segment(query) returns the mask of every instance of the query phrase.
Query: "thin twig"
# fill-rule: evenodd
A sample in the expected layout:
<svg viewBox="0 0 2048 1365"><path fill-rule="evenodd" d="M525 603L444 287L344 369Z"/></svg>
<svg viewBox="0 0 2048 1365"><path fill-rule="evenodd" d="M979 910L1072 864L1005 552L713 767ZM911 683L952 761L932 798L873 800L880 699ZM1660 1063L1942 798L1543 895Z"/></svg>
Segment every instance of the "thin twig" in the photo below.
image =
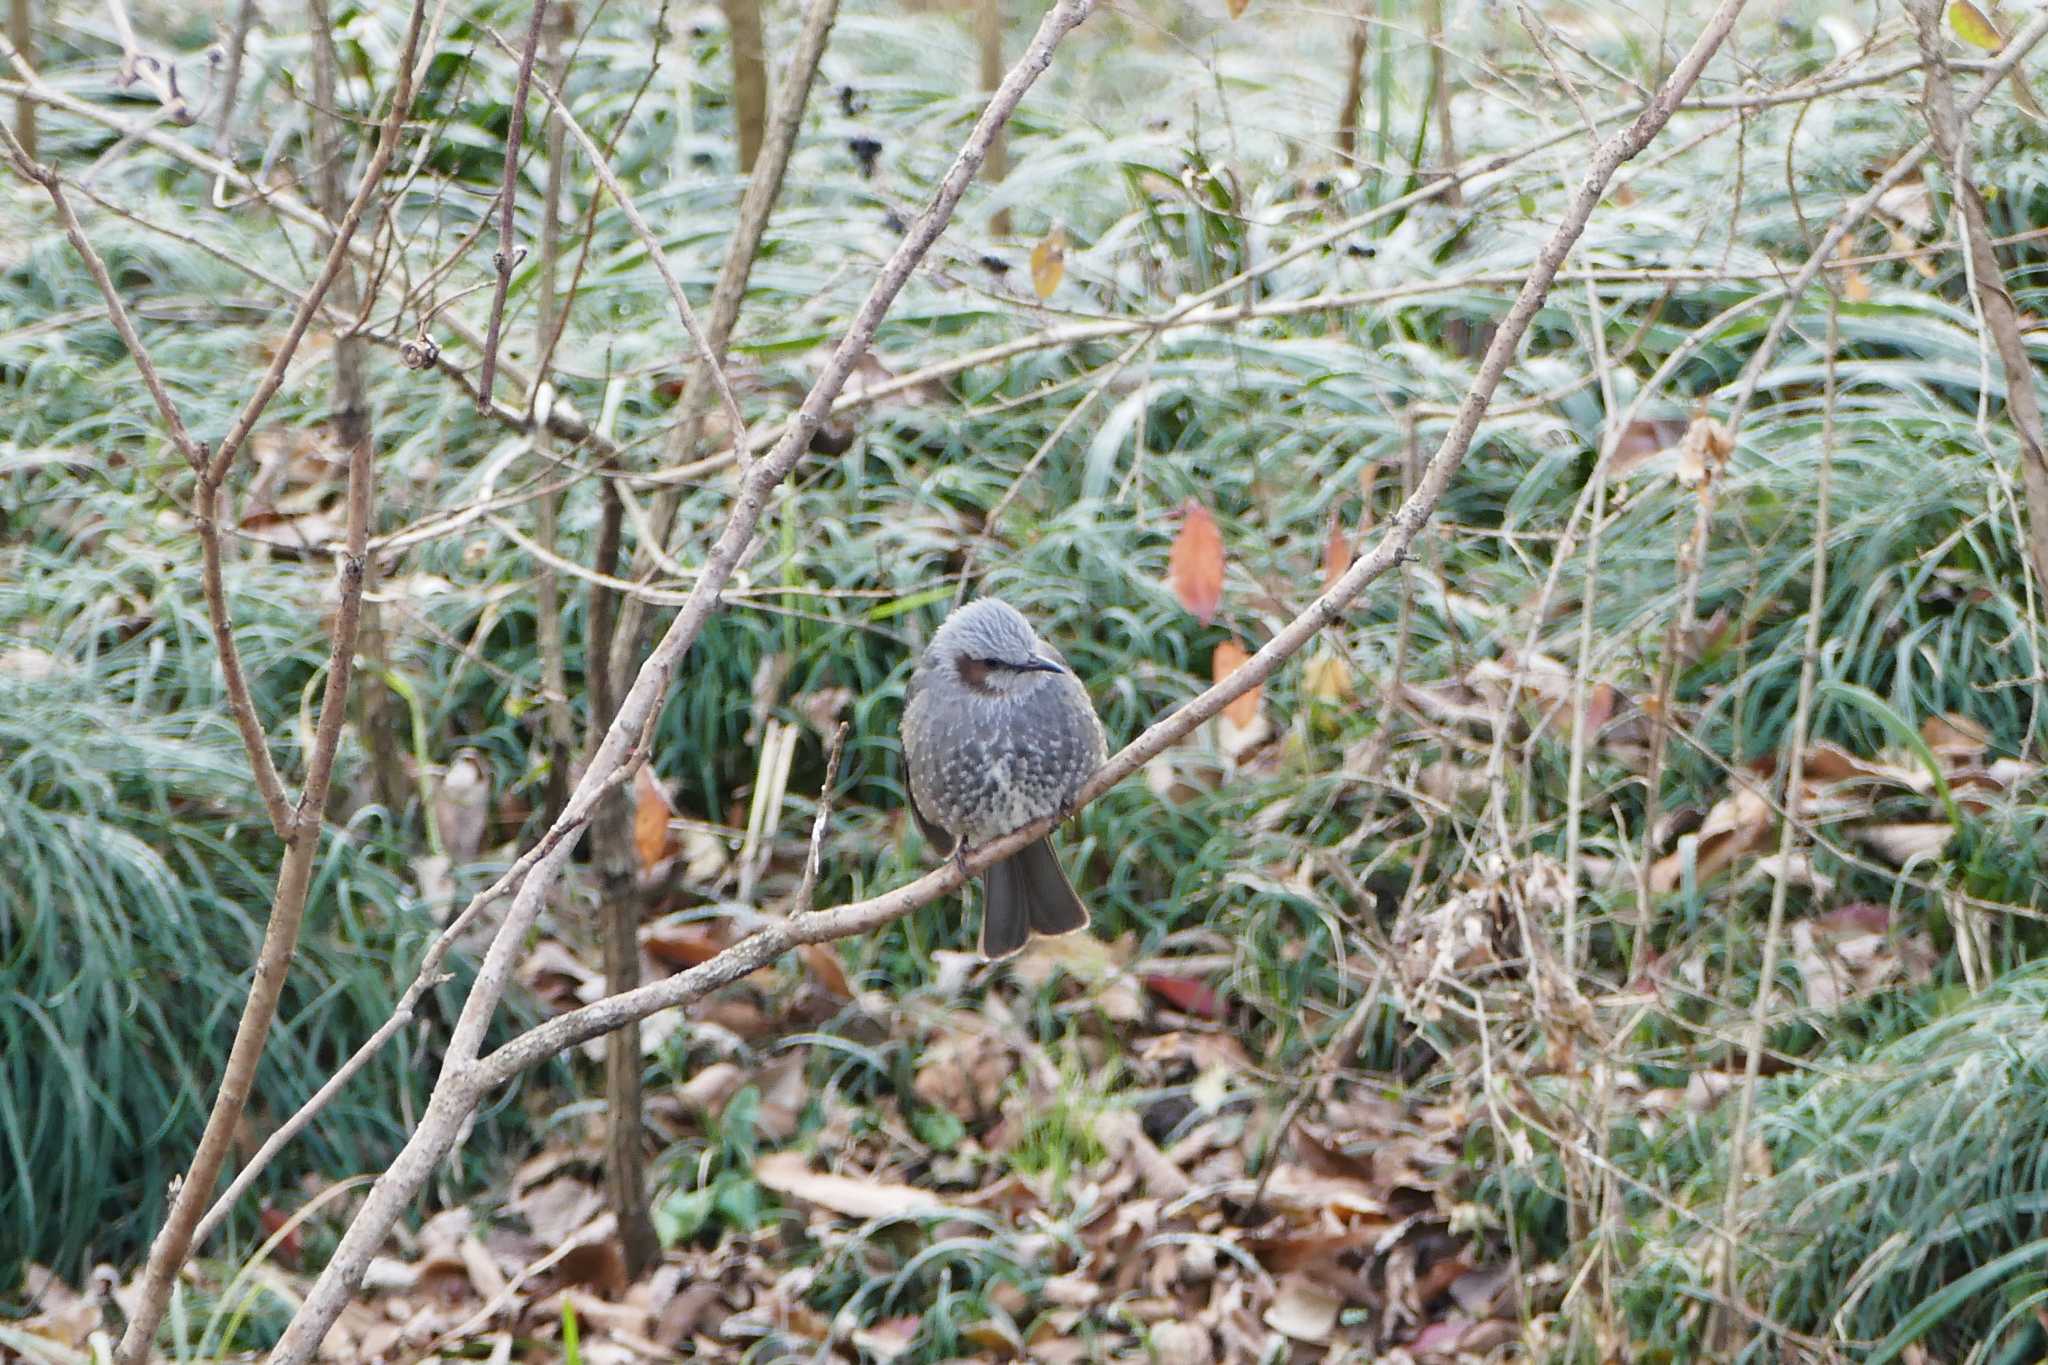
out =
<svg viewBox="0 0 2048 1365"><path fill-rule="evenodd" d="M620 207L634 233L648 253L691 340L706 362L738 444L744 449L747 441L744 419L723 366L712 361L712 348L668 260L665 249L608 163L603 150L575 118L554 88L544 77L532 77L534 82L580 147L595 174ZM492 32L493 41L509 52L502 38Z"/></svg>
<svg viewBox="0 0 2048 1365"><path fill-rule="evenodd" d="M846 721L840 721L829 741L826 771L821 783L818 804L801 881L794 902L794 912L801 914L809 911L822 863L822 847L832 808L834 791L845 742L850 727Z"/></svg>
<svg viewBox="0 0 2048 1365"><path fill-rule="evenodd" d="M533 0L510 107L501 185L498 201L499 247L493 258L496 279L486 329L476 400L479 411L489 412L493 393L502 323L512 275L521 254L514 250L516 194L520 153L524 134L526 100L547 11L547 0Z"/></svg>
<svg viewBox="0 0 2048 1365"><path fill-rule="evenodd" d="M123 0L107 0L107 8L122 49L119 81L122 86L141 85L158 101L167 117L179 126L188 126L196 121L189 104L178 87L175 67L141 50Z"/></svg>

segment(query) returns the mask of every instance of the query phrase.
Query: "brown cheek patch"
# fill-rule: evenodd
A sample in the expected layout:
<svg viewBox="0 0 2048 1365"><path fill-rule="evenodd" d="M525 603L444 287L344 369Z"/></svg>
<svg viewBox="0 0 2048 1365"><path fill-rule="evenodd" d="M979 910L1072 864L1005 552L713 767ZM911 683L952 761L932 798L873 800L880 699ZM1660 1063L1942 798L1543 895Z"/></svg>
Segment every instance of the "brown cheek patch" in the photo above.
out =
<svg viewBox="0 0 2048 1365"><path fill-rule="evenodd" d="M970 688L982 692L989 692L988 682L989 668L987 664L979 660L962 657L957 666L957 670L963 683Z"/></svg>

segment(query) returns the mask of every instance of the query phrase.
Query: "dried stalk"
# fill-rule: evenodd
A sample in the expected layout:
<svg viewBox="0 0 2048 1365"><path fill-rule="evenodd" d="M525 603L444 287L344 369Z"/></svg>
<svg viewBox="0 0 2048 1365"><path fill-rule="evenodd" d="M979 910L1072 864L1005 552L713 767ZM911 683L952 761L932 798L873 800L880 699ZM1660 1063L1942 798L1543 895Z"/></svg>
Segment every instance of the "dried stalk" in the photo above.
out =
<svg viewBox="0 0 2048 1365"><path fill-rule="evenodd" d="M1748 1170L1747 1148L1763 1051L1764 1038L1777 971L1799 822L1788 817L1782 824L1757 989L1746 1030L1744 1071L1727 1151L1729 1166L1722 1211L1724 1238L1719 1280L1718 1329L1709 1339L1731 1345L1739 1316L1747 1316L1740 1307L1737 1267L1740 1246L1740 1205ZM1824 372L1822 450L1816 490L1816 521L1812 545L1813 563L1797 696L1789 744L1790 758L1781 800L1786 810L1794 808L1802 785L1821 646L1820 636L1827 582L1827 546L1831 528L1831 480L1836 441L1839 302L1830 287Z"/></svg>
<svg viewBox="0 0 2048 1365"><path fill-rule="evenodd" d="M559 575L544 557L536 561L536 636L541 665L549 760L546 817L552 823L566 800L574 730L567 693ZM541 227L536 355L546 356L565 312L558 298L557 274L560 250L560 209L565 168L565 129L552 108L547 113L545 140L547 161ZM560 87L567 72L560 44L572 26L566 5L556 5L553 20L543 32L544 62ZM551 554L556 549L561 492L549 490L537 500L536 540ZM535 423L535 449L547 459L551 438L544 421Z"/></svg>

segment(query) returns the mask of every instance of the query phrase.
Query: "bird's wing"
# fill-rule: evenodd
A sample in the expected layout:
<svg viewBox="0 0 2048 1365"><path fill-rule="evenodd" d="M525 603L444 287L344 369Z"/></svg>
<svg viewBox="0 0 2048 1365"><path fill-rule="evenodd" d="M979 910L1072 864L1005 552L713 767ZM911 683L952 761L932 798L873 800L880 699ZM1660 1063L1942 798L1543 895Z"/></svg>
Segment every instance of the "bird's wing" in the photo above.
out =
<svg viewBox="0 0 2048 1365"><path fill-rule="evenodd" d="M954 840L952 835L929 819L918 806L915 797L915 781L911 774L911 759L907 743L902 749L905 768L905 791L911 814L927 842L942 856L952 853ZM906 714L921 689L922 668L914 672L905 692L905 708Z"/></svg>

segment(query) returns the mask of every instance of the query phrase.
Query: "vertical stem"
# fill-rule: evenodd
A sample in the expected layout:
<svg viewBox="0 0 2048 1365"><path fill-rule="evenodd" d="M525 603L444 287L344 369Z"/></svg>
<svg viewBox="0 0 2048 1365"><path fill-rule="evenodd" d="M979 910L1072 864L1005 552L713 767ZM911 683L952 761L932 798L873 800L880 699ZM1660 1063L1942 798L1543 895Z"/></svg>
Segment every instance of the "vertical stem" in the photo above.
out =
<svg viewBox="0 0 2048 1365"><path fill-rule="evenodd" d="M255 1085L258 1068L294 957L324 823L324 815L356 654L372 501L373 457L364 414L361 440L350 449L345 542L326 679L304 786L285 834L285 849L254 973L218 1092L190 1166L173 1197L162 1229L152 1244L140 1294L114 1356L119 1365L141 1365L148 1358L176 1276L189 1253L194 1232L208 1205ZM337 227L323 274L299 312L294 331L237 421L242 436L248 433L274 390L312 312L336 280L336 266L394 152L416 88L411 77L424 21L424 0L415 0L395 70L393 97L361 185ZM221 481L232 466L233 434L200 473L197 506L203 537L214 551L221 506ZM331 36L321 0L312 0L315 34ZM224 603L211 599L209 605L224 619ZM110 308L118 308L118 296L110 294Z"/></svg>
<svg viewBox="0 0 2048 1365"><path fill-rule="evenodd" d="M1345 161L1354 160L1356 155L1359 112L1363 94L1363 65L1369 49L1370 28L1363 8L1355 17L1347 35L1346 80L1338 114L1336 144L1339 155Z"/></svg>
<svg viewBox="0 0 2048 1365"><path fill-rule="evenodd" d="M1002 0L977 0L976 17L976 38L979 60L979 86L983 92L992 92L1000 83L1005 70L1002 57L1003 23ZM1007 172L1007 133L1000 132L991 144L983 172L984 181L998 183L1005 179ZM991 216L990 231L997 237L1007 237L1012 231L1011 216L1007 208L1000 208Z"/></svg>
<svg viewBox="0 0 2048 1365"><path fill-rule="evenodd" d="M780 190L822 54L836 18L838 0L807 0L796 48L782 74L762 153L747 187L713 294L706 328L709 356L690 368L664 454L665 464L682 464L696 457L712 382L712 368L724 362L753 265ZM647 625L643 603L629 598L618 605L622 624L612 658L612 673L620 676L635 663ZM656 494L650 519L652 541L647 559L670 539L681 500L681 489L670 486Z"/></svg>
<svg viewBox="0 0 2048 1365"><path fill-rule="evenodd" d="M728 22L733 74L732 95L740 172L751 175L762 145L766 119L767 85L764 32L759 0L719 0Z"/></svg>
<svg viewBox="0 0 2048 1365"><path fill-rule="evenodd" d="M8 29L10 42L22 61L32 67L36 64L37 57L31 19L31 0L10 0ZM15 137L30 160L36 159L38 140L36 103L26 93L16 100L15 121Z"/></svg>
<svg viewBox="0 0 2048 1365"><path fill-rule="evenodd" d="M637 1021L607 1036L605 1074L607 1160L605 1169L608 1200L617 1220L629 1277L637 1278L659 1253L646 1195L640 1031ZM599 927L608 995L639 985L638 932L640 903L631 793L618 787L600 797L592 823L591 849L599 880ZM601 582L591 583L585 660L590 682L589 748L594 760L617 715L619 700L613 664L614 638L622 626L615 609L620 596ZM606 579L617 574L624 505L609 479L602 484L603 509L592 567Z"/></svg>
<svg viewBox="0 0 2048 1365"><path fill-rule="evenodd" d="M255 12L255 0L240 0L227 45L220 102L215 121L214 144L216 155L229 160L233 115L238 96L248 34L253 24ZM27 0L15 0L16 6L25 7Z"/></svg>
<svg viewBox="0 0 2048 1365"><path fill-rule="evenodd" d="M519 254L515 249L515 232L518 168L524 137L525 105L546 14L546 0L533 0L508 117L500 192L497 205L499 221L499 246L492 259L496 275L477 386L477 410L487 413L491 408L503 318L511 280Z"/></svg>
<svg viewBox="0 0 2048 1365"><path fill-rule="evenodd" d="M373 787L394 826L402 822L412 790L406 774L400 740L410 722L406 710L385 684L390 665L379 609L367 596L375 591L377 572L373 558L363 564L365 602L361 606L360 648L366 667L355 697L357 729L369 756ZM347 160L338 105L338 67L328 0L307 0L312 39L313 105L311 112L313 183L318 208L329 221L338 222L347 209L348 197L343 165ZM364 341L346 331L335 339L331 415L337 444L350 453L373 450L373 434L363 378ZM355 263L344 258L329 294L337 311L345 316L354 315L360 303Z"/></svg>
<svg viewBox="0 0 2048 1365"><path fill-rule="evenodd" d="M1460 163L1452 123L1451 96L1444 41L1444 0L1427 0L1426 11L1427 39L1431 48L1430 85L1439 149L1438 159L1444 175L1450 175ZM1462 195L1455 181L1446 188L1442 201L1454 209L1462 204Z"/></svg>
<svg viewBox="0 0 2048 1365"><path fill-rule="evenodd" d="M574 733L567 691L559 575L545 558L536 562L537 642L541 663L549 769L546 790L546 820L552 825L566 802ZM551 104L548 109L545 140L547 162L541 222L536 356L546 357L560 320L557 274L560 251L560 209L564 176L565 132L562 120ZM562 54L563 39L574 31L575 16L569 3L557 3L543 35L543 58L558 88L563 87L567 64ZM551 554L557 549L560 492L542 495L537 504L536 541ZM536 450L546 459L552 441L543 422L535 426ZM546 383L544 359L536 382Z"/></svg>

